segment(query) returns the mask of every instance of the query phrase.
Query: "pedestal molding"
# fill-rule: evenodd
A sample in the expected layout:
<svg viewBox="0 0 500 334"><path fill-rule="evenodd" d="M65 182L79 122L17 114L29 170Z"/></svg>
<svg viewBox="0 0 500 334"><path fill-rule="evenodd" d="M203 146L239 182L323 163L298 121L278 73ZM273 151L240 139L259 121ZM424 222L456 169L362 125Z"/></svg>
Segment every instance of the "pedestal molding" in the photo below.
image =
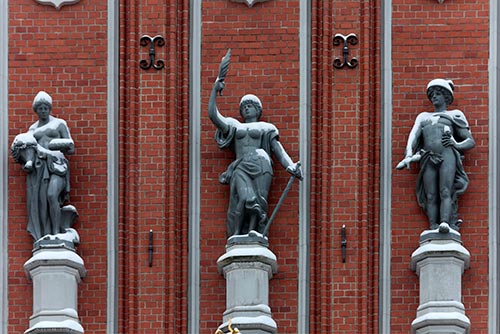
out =
<svg viewBox="0 0 500 334"><path fill-rule="evenodd" d="M419 277L419 306L416 313L416 318L411 325L412 333L420 334L449 333L465 334L470 332L470 321L465 314L465 308L462 302L462 277L464 270L469 268L470 262L470 253L461 243L460 239L443 237L438 234L439 238L431 238L420 243L420 247L413 252L411 259L411 268Z"/></svg>
<svg viewBox="0 0 500 334"><path fill-rule="evenodd" d="M63 334L84 334L83 326L79 323L78 312L78 285L86 274L83 259L74 251L67 249L65 245L59 245L59 248L40 248L34 251L32 256L24 265L27 276L33 283L33 313L29 320L29 328L24 334L52 333Z"/></svg>
<svg viewBox="0 0 500 334"><path fill-rule="evenodd" d="M277 263L276 256L265 246L251 242L232 244L226 248L226 253L219 257L217 264L219 273L223 274L226 280L226 309L223 315L223 324L219 326L219 330L226 333L230 322L243 333L256 334L269 334L276 333L277 329L276 323L272 318L271 309L269 305L269 281L277 270Z"/></svg>

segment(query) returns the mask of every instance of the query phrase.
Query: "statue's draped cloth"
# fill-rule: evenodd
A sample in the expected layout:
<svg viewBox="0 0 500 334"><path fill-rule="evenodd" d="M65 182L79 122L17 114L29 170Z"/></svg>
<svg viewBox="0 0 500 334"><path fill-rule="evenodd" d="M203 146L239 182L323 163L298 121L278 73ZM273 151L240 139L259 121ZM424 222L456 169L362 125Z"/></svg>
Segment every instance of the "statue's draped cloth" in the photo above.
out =
<svg viewBox="0 0 500 334"><path fill-rule="evenodd" d="M235 226L240 226L245 216L244 212L255 214L260 217L259 226L262 228L267 218L268 205L267 200L267 195L272 177L273 173L271 155L271 143L274 139L278 140L279 135L276 127L272 124L264 122L252 123L251 126L246 123L241 123L233 118L228 118L229 130L225 135L218 129L215 136L219 149L229 148L234 152L235 139L239 131L248 131L253 138L258 138L261 142L260 148L253 152L241 155L228 166L227 170L220 175L219 180L221 183L230 185L230 198L227 216L228 222L228 231L229 235L233 235ZM243 183L247 191L243 192L237 190L237 185Z"/></svg>
<svg viewBox="0 0 500 334"><path fill-rule="evenodd" d="M427 198L424 187L423 175L427 168L438 168L443 160L440 154L430 151L426 151L421 147L421 143L418 143L416 149L421 153L420 166L420 171L417 178L416 196L419 206L423 208L426 212ZM456 169L454 181L453 191L451 195L452 201L452 207L451 224L456 224L458 217L457 209L458 210L457 200L459 195L463 194L466 190L469 182L469 178L465 172L462 161L463 161L463 155L458 150L453 147L449 148L452 150L455 157ZM449 120L456 126L460 128L469 128L467 121L463 118L453 117L441 115L440 117L445 117Z"/></svg>

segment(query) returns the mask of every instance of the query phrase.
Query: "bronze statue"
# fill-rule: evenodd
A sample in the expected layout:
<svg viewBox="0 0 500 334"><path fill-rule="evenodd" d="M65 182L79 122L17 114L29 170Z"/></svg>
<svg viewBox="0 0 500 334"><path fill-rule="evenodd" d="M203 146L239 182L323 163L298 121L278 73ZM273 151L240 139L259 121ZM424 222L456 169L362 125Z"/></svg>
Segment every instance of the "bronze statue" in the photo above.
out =
<svg viewBox="0 0 500 334"><path fill-rule="evenodd" d="M230 196L227 217L227 230L229 236L267 232L268 216L268 205L267 198L273 175L271 155L273 154L279 162L289 173L302 180L302 172L299 164L293 162L279 141L278 129L271 123L259 121L262 113L262 103L257 96L250 94L243 96L240 102L240 114L245 121L241 122L231 117L226 117L220 114L216 106L216 97L225 87L224 80L228 69L230 54L230 49L222 61L219 74L213 86L209 101L208 110L209 117L217 128L216 138L219 148L229 148L235 153L236 158L220 176L219 181L230 186Z"/></svg>
<svg viewBox="0 0 500 334"><path fill-rule="evenodd" d="M475 142L469 129L469 125L463 112L457 109L447 110L448 105L453 102L454 92L454 86L452 80L434 79L427 85L427 95L434 107L434 112L423 112L418 115L409 136L404 159L397 165L396 169L409 168L411 162L420 162L420 170L417 180L417 187L416 191L418 203L425 211L430 224L430 229L439 229L443 233L448 233L450 227L458 232L462 221L458 216L458 196L464 193L468 185L469 181L462 164L463 153L475 146Z"/></svg>
<svg viewBox="0 0 500 334"><path fill-rule="evenodd" d="M56 235L67 232L77 215L76 209L70 205L63 206L68 199L70 187L69 182L69 163L64 154L74 154L74 143L70 135L69 128L64 120L51 116L52 106L52 98L45 91L41 91L35 96L32 107L34 111L38 116L38 121L31 125L26 133L22 133L15 137L11 147L12 155L16 162L22 164L23 170L27 172L27 197L28 225L27 229L34 239L38 240L46 235Z"/></svg>

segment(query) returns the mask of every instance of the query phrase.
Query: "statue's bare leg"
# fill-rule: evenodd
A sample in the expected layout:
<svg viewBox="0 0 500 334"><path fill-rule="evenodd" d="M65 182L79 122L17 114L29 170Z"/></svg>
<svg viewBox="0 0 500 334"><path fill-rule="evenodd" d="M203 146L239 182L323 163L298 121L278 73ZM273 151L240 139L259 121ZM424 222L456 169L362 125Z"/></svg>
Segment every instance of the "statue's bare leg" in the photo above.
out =
<svg viewBox="0 0 500 334"><path fill-rule="evenodd" d="M234 214L234 218L235 223L234 230L234 235L239 235L242 233L245 222L245 218L247 215L247 210L246 206L249 197L252 193L248 186L248 180L242 175L234 173L233 178L233 182L232 186L235 193L231 195L236 197L231 199L237 201Z"/></svg>
<svg viewBox="0 0 500 334"><path fill-rule="evenodd" d="M50 179L47 191L47 198L49 206L49 211L50 217L52 224L52 234L55 234L63 232L61 229L61 204L59 199L62 192L65 186L65 181L63 177L52 175Z"/></svg>
<svg viewBox="0 0 500 334"><path fill-rule="evenodd" d="M452 196L456 171L456 164L455 157L452 151L450 150L443 153L443 158L444 160L440 167L439 176L440 209L440 223L444 222L450 224L452 215Z"/></svg>
<svg viewBox="0 0 500 334"><path fill-rule="evenodd" d="M42 179L40 180L39 195L39 203L35 203L35 205L39 205L39 217L41 232L41 236L51 233L50 221L48 212L47 193L48 185L48 181Z"/></svg>
<svg viewBox="0 0 500 334"><path fill-rule="evenodd" d="M440 222L439 221L439 206L438 183L438 172L435 167L429 164L426 168L423 173L423 177L424 189L426 197L426 214L427 214L431 229L437 229Z"/></svg>

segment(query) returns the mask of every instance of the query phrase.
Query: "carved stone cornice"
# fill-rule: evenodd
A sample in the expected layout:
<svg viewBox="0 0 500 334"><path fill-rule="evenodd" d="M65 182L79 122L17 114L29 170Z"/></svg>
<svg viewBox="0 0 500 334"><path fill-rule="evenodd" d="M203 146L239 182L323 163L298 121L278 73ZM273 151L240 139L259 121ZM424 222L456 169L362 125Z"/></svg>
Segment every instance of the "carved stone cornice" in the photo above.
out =
<svg viewBox="0 0 500 334"><path fill-rule="evenodd" d="M246 3L248 7L251 7L256 3L268 1L270 0L231 0L232 2L245 3Z"/></svg>
<svg viewBox="0 0 500 334"><path fill-rule="evenodd" d="M44 5L50 5L54 7L58 10L63 6L66 5L70 5L78 3L81 0L35 0L36 2L41 4Z"/></svg>

